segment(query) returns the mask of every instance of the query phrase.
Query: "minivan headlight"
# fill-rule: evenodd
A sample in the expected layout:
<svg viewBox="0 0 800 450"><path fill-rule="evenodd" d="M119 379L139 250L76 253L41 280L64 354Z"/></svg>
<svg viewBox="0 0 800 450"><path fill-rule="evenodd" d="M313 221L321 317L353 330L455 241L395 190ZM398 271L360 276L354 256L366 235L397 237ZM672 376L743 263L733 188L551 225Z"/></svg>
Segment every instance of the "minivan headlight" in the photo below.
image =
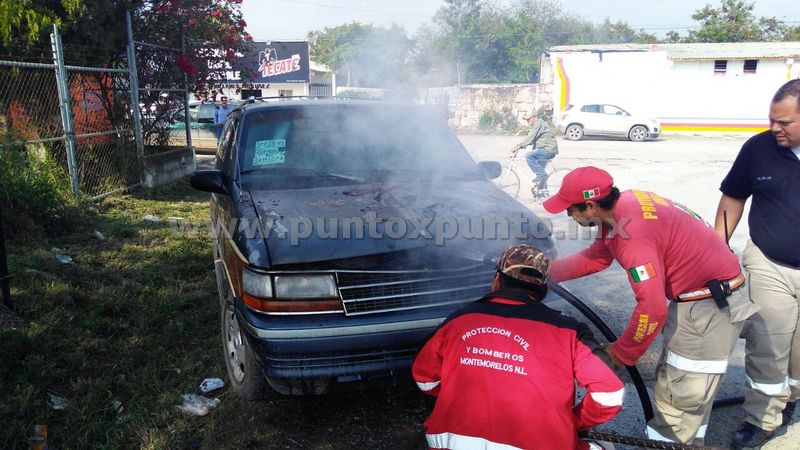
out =
<svg viewBox="0 0 800 450"><path fill-rule="evenodd" d="M288 274L284 275L264 274L244 269L242 273L242 284L243 292L241 297L244 304L254 311L271 314L297 314L320 313L334 313L343 311L342 303L339 297L334 274Z"/></svg>
<svg viewBox="0 0 800 450"><path fill-rule="evenodd" d="M242 284L245 292L255 297L264 298L273 298L273 293L270 275L256 273L246 269L242 270Z"/></svg>
<svg viewBox="0 0 800 450"><path fill-rule="evenodd" d="M338 294L335 280L333 274L320 274L316 275L278 275L274 276L275 286L275 297L278 299L303 299L326 298L337 298Z"/></svg>

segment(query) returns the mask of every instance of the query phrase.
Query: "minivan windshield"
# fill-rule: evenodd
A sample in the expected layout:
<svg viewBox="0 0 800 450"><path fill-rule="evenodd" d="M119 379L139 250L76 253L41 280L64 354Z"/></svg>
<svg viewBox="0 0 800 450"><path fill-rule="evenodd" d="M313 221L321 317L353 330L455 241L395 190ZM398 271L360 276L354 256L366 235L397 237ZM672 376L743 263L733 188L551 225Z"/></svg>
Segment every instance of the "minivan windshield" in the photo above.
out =
<svg viewBox="0 0 800 450"><path fill-rule="evenodd" d="M242 130L239 162L242 174L294 177L325 178L328 185L334 179L342 183L352 183L359 180L397 182L410 179L480 179L481 175L475 163L449 128L441 112L413 105L390 105L377 103L368 105L299 105L295 107L283 107L247 114Z"/></svg>

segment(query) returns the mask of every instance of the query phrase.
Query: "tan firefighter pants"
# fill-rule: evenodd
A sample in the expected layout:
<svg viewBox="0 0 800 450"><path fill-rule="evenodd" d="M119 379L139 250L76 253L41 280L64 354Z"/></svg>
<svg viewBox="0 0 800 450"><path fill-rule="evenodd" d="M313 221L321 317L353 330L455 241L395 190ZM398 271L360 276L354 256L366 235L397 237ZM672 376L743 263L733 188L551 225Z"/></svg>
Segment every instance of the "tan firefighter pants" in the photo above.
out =
<svg viewBox="0 0 800 450"><path fill-rule="evenodd" d="M800 270L779 264L769 259L752 242L748 242L743 254L742 262L749 277L750 294L753 302L760 306L759 312L748 319L742 335L746 340L746 358L745 363L747 379L744 408L747 413L746 421L767 430L773 430L782 423L781 413L787 402L800 399L800 328L798 303L800 299Z"/></svg>
<svg viewBox="0 0 800 450"><path fill-rule="evenodd" d="M663 329L664 347L658 367L654 392L655 416L647 425L647 435L651 439L697 445L703 445L712 406L723 376L727 369L728 359L734 348L746 317L752 314L756 309L749 300L746 288L740 288L727 298L731 307L720 309L713 299L679 303L670 301L668 318Z"/></svg>

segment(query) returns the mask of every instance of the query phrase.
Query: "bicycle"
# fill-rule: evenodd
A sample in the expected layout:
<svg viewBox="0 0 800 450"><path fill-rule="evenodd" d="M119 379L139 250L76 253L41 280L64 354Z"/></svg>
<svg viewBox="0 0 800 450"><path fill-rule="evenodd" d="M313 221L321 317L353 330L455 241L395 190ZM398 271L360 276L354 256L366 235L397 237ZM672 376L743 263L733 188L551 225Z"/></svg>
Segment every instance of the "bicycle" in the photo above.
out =
<svg viewBox="0 0 800 450"><path fill-rule="evenodd" d="M560 188L564 177L569 171L565 169L560 169L555 166L552 159L546 161L545 171L546 175L545 184L544 188L539 189L537 183L531 188L531 192L534 202L541 202L557 192ZM517 198L519 195L521 183L519 174L516 167L518 158L515 156L510 156L510 164L503 166L500 176L495 181L496 184L513 198Z"/></svg>

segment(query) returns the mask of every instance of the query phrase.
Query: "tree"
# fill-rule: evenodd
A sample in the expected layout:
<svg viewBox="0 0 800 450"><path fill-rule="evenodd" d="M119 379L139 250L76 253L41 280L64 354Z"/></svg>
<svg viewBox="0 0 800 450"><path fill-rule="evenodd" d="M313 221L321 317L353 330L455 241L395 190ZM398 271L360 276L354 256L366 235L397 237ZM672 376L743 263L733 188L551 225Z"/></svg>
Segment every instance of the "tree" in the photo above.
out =
<svg viewBox="0 0 800 450"><path fill-rule="evenodd" d="M788 41L800 41L800 25L793 27L787 27L785 30L783 40Z"/></svg>
<svg viewBox="0 0 800 450"><path fill-rule="evenodd" d="M679 33L673 30L671 30L666 33L666 38L663 42L672 43L677 43L681 42L683 38L681 36Z"/></svg>
<svg viewBox="0 0 800 450"><path fill-rule="evenodd" d="M58 24L69 64L110 66L126 60L126 38L125 11L131 11L136 41L158 44L180 49L180 37L183 32L186 44L185 55L173 54L163 61L152 61L147 64L171 65L191 74L194 79L203 83L217 72L219 64L208 64L208 60L232 60L251 38L244 30L246 25L242 17L240 7L242 0L0 0L0 47L6 54L22 57L50 57L49 35L53 24Z"/></svg>
<svg viewBox="0 0 800 450"><path fill-rule="evenodd" d="M599 43L606 43L610 44L621 43L654 43L658 40L655 35L649 34L642 31L637 31L630 27L627 23L620 21L612 24L608 18L600 25L595 27L593 41Z"/></svg>
<svg viewBox="0 0 800 450"><path fill-rule="evenodd" d="M608 19L602 24L597 25L575 16L564 13L558 3L552 0L519 0L500 10L487 1L473 0L448 0L435 16L435 24L440 27L437 33L427 33L438 40L438 45L428 46L428 50L440 50L439 58L428 59L450 61L458 70L459 82L536 82L539 76L540 56L548 48L555 45L632 42L656 42L655 36L633 29L624 22L611 23Z"/></svg>
<svg viewBox="0 0 800 450"><path fill-rule="evenodd" d="M449 61L454 65L457 82L468 81L461 78L468 74L475 74L477 67L483 61L479 49L478 41L484 37L481 25L481 17L485 6L481 0L445 0L443 5L435 14L434 21L441 29L438 46L442 53L443 61Z"/></svg>
<svg viewBox="0 0 800 450"><path fill-rule="evenodd" d="M735 42L758 41L776 41L785 39L790 30L780 21L773 17L769 18L756 18L753 12L754 3L748 3L743 0L721 0L720 7L714 8L708 4L703 8L695 12L692 16L693 20L698 21L701 25L699 29L690 31L684 42Z"/></svg>
<svg viewBox="0 0 800 450"><path fill-rule="evenodd" d="M386 28L354 22L349 24L308 33L308 37L311 56L314 60L327 65L337 72L342 72L346 74L348 85L366 87L405 84L413 77L414 71L408 63L414 43L407 35L403 28L396 25Z"/></svg>
<svg viewBox="0 0 800 450"><path fill-rule="evenodd" d="M139 2L134 15L134 32L136 40L168 46L174 48L180 48L180 37L182 32L184 38L186 51L183 55L176 55L171 62L196 81L195 91L201 93L209 84L224 78L230 62L246 51L246 43L252 41L251 36L245 32L246 23L243 19L240 7L242 0L145 0Z"/></svg>
<svg viewBox="0 0 800 450"><path fill-rule="evenodd" d="M0 0L0 49L10 56L25 57L40 57L46 60L52 58L49 36L52 32L52 26L57 24L65 46L69 46L68 63L80 65L107 62L120 53L124 55L125 34L125 3L120 1L100 0ZM112 30L118 30L122 35L117 35Z"/></svg>

